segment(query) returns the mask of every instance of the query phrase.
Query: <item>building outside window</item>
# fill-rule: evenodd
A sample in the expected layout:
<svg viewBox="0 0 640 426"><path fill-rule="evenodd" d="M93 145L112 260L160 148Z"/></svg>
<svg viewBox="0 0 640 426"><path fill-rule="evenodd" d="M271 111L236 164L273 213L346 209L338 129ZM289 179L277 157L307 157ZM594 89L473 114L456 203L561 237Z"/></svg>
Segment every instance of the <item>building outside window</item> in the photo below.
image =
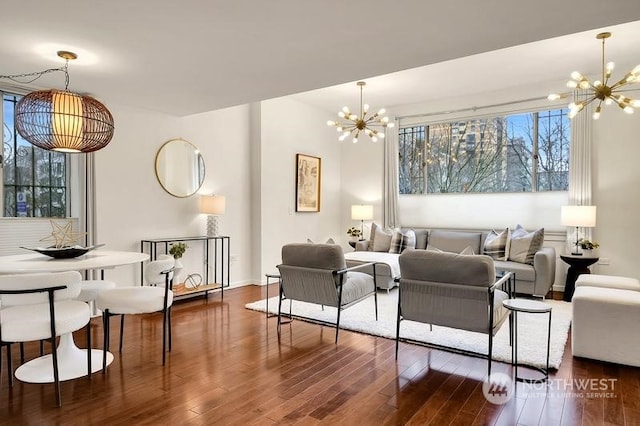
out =
<svg viewBox="0 0 640 426"><path fill-rule="evenodd" d="M0 190L4 217L67 217L67 163L65 153L44 150L34 146L22 138L18 133L14 124L14 110L21 96L3 93L2 113L3 119L3 134L2 173L0 179Z"/></svg>
<svg viewBox="0 0 640 426"><path fill-rule="evenodd" d="M400 194L451 193L491 193L510 192L563 191L568 189L570 126L565 108L537 112L516 114L404 127L399 128L399 178Z"/></svg>

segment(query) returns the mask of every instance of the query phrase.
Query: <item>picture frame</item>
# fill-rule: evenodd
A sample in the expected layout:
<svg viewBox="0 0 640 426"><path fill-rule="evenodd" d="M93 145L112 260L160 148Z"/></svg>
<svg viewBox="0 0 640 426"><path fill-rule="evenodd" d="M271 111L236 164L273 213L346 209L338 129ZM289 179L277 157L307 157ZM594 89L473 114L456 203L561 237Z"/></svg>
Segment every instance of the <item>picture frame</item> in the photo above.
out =
<svg viewBox="0 0 640 426"><path fill-rule="evenodd" d="M303 154L296 154L296 212L320 212L321 179L321 158Z"/></svg>

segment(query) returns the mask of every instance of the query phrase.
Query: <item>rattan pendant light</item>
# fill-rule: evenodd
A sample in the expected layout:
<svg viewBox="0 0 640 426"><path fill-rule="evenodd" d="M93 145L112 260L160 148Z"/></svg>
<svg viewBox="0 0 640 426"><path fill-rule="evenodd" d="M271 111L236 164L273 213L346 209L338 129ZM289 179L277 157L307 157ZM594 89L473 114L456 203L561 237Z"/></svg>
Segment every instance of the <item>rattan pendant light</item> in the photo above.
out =
<svg viewBox="0 0 640 426"><path fill-rule="evenodd" d="M92 152L105 147L113 138L114 124L112 114L104 105L92 97L76 94L68 90L69 76L67 71L68 61L78 58L73 52L59 51L57 55L67 60L64 69L65 75L65 90L48 90L31 92L25 96L17 103L15 113L15 123L18 133L26 140L34 145L44 149L71 153Z"/></svg>

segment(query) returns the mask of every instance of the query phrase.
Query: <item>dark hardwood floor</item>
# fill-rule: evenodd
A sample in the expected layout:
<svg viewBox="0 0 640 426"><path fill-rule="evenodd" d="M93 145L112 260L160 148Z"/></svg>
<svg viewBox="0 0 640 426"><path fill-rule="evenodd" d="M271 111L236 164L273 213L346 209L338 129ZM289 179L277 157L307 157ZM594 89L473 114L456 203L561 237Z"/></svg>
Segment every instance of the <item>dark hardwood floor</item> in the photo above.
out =
<svg viewBox="0 0 640 426"><path fill-rule="evenodd" d="M62 408L56 408L52 384L28 384L17 381L9 389L4 364L0 389L0 424L126 425L135 424L324 424L367 425L371 424L544 425L640 425L640 369L573 358L569 341L560 370L551 375L553 385L547 389L517 384L514 398L503 405L493 405L483 397L482 386L486 371L486 360L405 343L401 345L398 361L394 360L394 341L341 330L339 345L334 345L334 329L300 321L284 326L281 338L276 334L276 319L244 308L244 304L264 297L264 287L249 286L226 291L223 303L218 294L176 303L173 310L173 351L168 355L166 367L161 365L161 318L159 314L127 317L124 348L105 373L62 383ZM561 383L585 384L587 379L596 379L590 384L610 386L607 392L560 388ZM98 318L92 322L92 341L101 343L102 327ZM117 348L118 318L114 319L112 348ZM28 344L27 359L38 354L37 344ZM507 364L494 363L494 371L511 372ZM75 339L81 347L85 339L80 331ZM18 350L13 349L14 366L18 363Z"/></svg>

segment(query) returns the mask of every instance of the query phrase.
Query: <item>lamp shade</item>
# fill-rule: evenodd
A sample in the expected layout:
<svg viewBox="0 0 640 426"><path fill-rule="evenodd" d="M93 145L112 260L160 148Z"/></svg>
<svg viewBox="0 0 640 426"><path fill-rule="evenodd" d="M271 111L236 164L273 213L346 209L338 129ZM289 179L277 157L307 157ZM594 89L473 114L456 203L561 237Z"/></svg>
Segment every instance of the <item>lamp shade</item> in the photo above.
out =
<svg viewBox="0 0 640 426"><path fill-rule="evenodd" d="M351 210L351 216L352 220L373 220L373 205L352 205Z"/></svg>
<svg viewBox="0 0 640 426"><path fill-rule="evenodd" d="M561 206L561 223L565 226L588 227L595 227L596 223L596 206Z"/></svg>
<svg viewBox="0 0 640 426"><path fill-rule="evenodd" d="M107 108L92 97L79 95L68 91L49 90L32 92L20 99L16 107L15 115L16 119L16 129L23 138L34 145L47 150L75 153L82 152L93 152L106 146L112 139L114 130L113 117Z"/></svg>
<svg viewBox="0 0 640 426"><path fill-rule="evenodd" d="M200 196L200 212L203 213L213 215L221 215L225 214L226 200L224 196L218 195L212 195L208 196Z"/></svg>

